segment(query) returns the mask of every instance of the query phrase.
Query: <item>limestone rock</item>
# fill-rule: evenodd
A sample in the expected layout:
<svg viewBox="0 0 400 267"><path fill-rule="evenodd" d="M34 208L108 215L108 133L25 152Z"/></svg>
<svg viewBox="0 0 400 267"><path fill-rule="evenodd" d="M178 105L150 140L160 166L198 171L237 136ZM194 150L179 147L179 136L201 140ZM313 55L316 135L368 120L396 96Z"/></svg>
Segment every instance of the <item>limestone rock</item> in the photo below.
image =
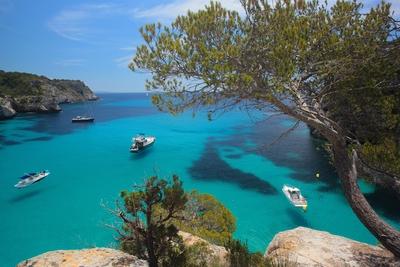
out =
<svg viewBox="0 0 400 267"><path fill-rule="evenodd" d="M27 73L11 72L5 72L0 70L0 119L5 119L10 118L17 113L32 112L37 112L44 113L61 111L59 104L80 102L90 100L96 100L97 96L82 81L76 80L67 80L49 79L46 77Z"/></svg>
<svg viewBox="0 0 400 267"><path fill-rule="evenodd" d="M19 112L23 113L26 112L33 112L42 113L57 112L61 111L61 109L57 102L54 99L45 97L46 96L25 96L21 97L17 97L13 99L15 109Z"/></svg>
<svg viewBox="0 0 400 267"><path fill-rule="evenodd" d="M46 266L69 267L100 267L98 266L107 267L148 267L147 262L129 254L117 250L106 248L92 248L94 249L71 250L60 250L48 252L24 261L18 264L17 267L42 267Z"/></svg>
<svg viewBox="0 0 400 267"><path fill-rule="evenodd" d="M12 104L10 100L6 98L1 98L0 96L0 120L11 118L16 115L16 111L13 109Z"/></svg>
<svg viewBox="0 0 400 267"><path fill-rule="evenodd" d="M299 227L294 229L278 233L270 243L265 254L266 257L276 262L284 262L288 266L322 266L327 267L332 266L366 267L371 266L400 266L400 259L396 259L393 254L383 248L362 243L325 232L302 227Z"/></svg>
<svg viewBox="0 0 400 267"><path fill-rule="evenodd" d="M94 249L70 250L63 250L51 251L23 261L18 264L17 267L39 267L46 266L69 267L138 267L148 267L147 261L139 259L136 257L118 250L107 248L92 248ZM210 266L228 266L227 261L227 252L225 248L210 243L201 238L185 232L179 232L186 246L192 246L199 243L205 243L210 254L205 256L208 259L212 259L213 261L207 261Z"/></svg>
<svg viewBox="0 0 400 267"><path fill-rule="evenodd" d="M227 266L228 264L227 265L228 252L225 247L220 246L210 243L207 241L199 237L186 232L180 231L179 230L179 234L182 238L185 245L189 247L194 245L198 243L202 243L206 244L207 248L210 252L209 257L210 255L209 260L211 261L211 259L216 258L219 264L219 266ZM213 263L214 262L209 262L211 266L213 264Z"/></svg>
<svg viewBox="0 0 400 267"><path fill-rule="evenodd" d="M82 81L76 80L51 80L51 82L42 86L44 92L48 92L45 94L54 98L55 102L60 103L71 103L89 100L96 100L97 98L87 85L85 85Z"/></svg>

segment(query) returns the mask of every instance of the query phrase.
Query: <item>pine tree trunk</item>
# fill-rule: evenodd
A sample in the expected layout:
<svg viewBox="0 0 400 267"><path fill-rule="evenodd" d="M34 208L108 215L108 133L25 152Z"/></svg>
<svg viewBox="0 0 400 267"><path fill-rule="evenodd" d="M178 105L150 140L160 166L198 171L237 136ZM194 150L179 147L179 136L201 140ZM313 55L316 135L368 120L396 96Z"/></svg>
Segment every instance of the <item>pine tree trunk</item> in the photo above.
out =
<svg viewBox="0 0 400 267"><path fill-rule="evenodd" d="M333 148L335 167L338 172L346 199L357 216L364 225L378 240L381 244L395 255L400 258L400 232L382 220L376 213L370 205L360 190L357 181L357 175L356 162L357 156L354 150L352 157L349 156L347 150L344 140L337 140L336 142L332 142Z"/></svg>
<svg viewBox="0 0 400 267"><path fill-rule="evenodd" d="M148 258L149 267L158 267L158 263L157 258L154 252L154 249L153 242L152 238L148 236L146 239L147 246Z"/></svg>
<svg viewBox="0 0 400 267"><path fill-rule="evenodd" d="M357 156L354 151L352 157L348 155L345 137L342 130L336 125L326 124L302 113L300 113L286 105L277 98L270 98L266 100L269 101L279 109L288 115L300 120L317 129L332 145L334 157L334 163L340 179L345 196L353 211L366 228L375 236L382 245L400 259L400 232L382 220L369 204L360 189L357 183L357 167L356 169Z"/></svg>
<svg viewBox="0 0 400 267"><path fill-rule="evenodd" d="M397 151L400 155L400 121L397 125L396 130L396 138L397 136L396 141Z"/></svg>
<svg viewBox="0 0 400 267"><path fill-rule="evenodd" d="M146 242L148 257L148 259L149 267L158 267L158 261L157 257L155 253L154 244L154 236L152 220L152 205L148 204L146 214L147 231Z"/></svg>

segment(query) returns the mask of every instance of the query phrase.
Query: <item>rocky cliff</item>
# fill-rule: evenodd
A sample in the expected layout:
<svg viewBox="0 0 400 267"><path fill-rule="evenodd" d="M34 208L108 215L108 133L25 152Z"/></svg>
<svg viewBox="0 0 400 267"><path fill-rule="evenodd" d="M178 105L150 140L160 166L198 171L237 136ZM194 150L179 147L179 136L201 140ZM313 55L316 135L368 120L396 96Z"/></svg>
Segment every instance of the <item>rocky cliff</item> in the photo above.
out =
<svg viewBox="0 0 400 267"><path fill-rule="evenodd" d="M70 103L97 99L93 92L82 81L74 80L66 80L48 79L47 77L24 73L0 71L0 119L6 119L11 118L20 112L57 112L61 110L59 104L64 103Z"/></svg>
<svg viewBox="0 0 400 267"><path fill-rule="evenodd" d="M314 266L334 267L339 266L359 267L380 266L400 266L400 259L396 259L393 254L385 249L378 246L373 246L355 241L325 232L302 227L299 227L292 230L281 232L276 235L269 245L265 254L266 257L277 263L285 263L285 266L311 267Z"/></svg>

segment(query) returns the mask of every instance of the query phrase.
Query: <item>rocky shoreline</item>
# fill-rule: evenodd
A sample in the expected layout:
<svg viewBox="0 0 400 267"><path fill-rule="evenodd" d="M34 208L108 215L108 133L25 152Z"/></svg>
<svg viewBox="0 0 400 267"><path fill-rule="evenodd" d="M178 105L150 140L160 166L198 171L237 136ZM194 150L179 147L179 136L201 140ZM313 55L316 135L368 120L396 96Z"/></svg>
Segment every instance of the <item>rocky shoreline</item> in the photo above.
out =
<svg viewBox="0 0 400 267"><path fill-rule="evenodd" d="M395 258L392 253L379 246L374 246L331 234L327 232L319 231L303 227L298 227L294 229L281 232L276 235L270 243L264 256L277 266L295 266L300 267L319 266L330 267L345 266L360 267L385 266L400 267L400 259ZM32 258L23 261L17 265L18 267L39 266L78 266L91 267L104 266L123 267L127 266L134 267L143 267L148 266L146 261L140 260L136 257L114 249L104 248L93 248L95 249L67 250L48 252ZM200 238L187 233L179 233L183 237L185 245L190 246L198 242L206 242L210 250L210 254L220 258L219 264L215 265L216 261L208 262L209 266L230 266L227 257L227 251L222 247L211 244Z"/></svg>
<svg viewBox="0 0 400 267"><path fill-rule="evenodd" d="M19 113L34 112L41 113L58 112L62 110L59 104L68 103L73 103L92 100L97 100L98 98L84 82L77 80L69 80L49 79L46 77L25 73L5 72L0 70L0 120L10 119Z"/></svg>

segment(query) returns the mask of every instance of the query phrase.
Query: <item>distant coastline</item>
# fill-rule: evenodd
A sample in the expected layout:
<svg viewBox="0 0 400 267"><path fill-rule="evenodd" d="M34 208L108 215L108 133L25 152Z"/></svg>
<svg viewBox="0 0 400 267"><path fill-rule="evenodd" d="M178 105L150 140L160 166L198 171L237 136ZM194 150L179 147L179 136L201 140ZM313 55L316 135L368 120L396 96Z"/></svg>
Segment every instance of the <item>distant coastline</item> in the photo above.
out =
<svg viewBox="0 0 400 267"><path fill-rule="evenodd" d="M62 109L59 104L72 103L97 100L98 98L88 86L83 82L79 80L51 79L46 77L28 73L14 72L6 72L0 70L0 120L10 119L19 113L25 113L29 112L44 113L58 112Z"/></svg>
<svg viewBox="0 0 400 267"><path fill-rule="evenodd" d="M154 93L155 92L143 91L128 91L130 92L124 91L95 91L96 94L149 94L149 95Z"/></svg>

